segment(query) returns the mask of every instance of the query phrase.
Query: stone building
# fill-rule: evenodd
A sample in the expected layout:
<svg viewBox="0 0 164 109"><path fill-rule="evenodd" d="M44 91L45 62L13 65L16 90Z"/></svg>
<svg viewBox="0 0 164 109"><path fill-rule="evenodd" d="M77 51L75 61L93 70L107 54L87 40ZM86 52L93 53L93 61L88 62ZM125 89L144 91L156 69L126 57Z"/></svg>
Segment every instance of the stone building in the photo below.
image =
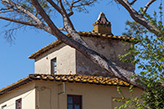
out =
<svg viewBox="0 0 164 109"><path fill-rule="evenodd" d="M60 74L64 75L73 74L90 75L95 76L111 76L105 70L96 65L88 59L85 56L75 49L57 40L56 41L46 46L29 56L30 59L35 59L35 73L38 74ZM134 37L118 36L114 36L111 31L111 25L109 21L108 21L103 13L100 13L99 17L95 23L93 23L94 28L93 32L82 32L78 31L79 34L89 46L90 48L99 53L104 55L105 57L114 62L125 69L132 71L134 71L134 67L135 66L130 63L124 63L120 60L118 55L120 54L124 54L127 52L123 49L127 49L131 46L129 44L125 45L124 43L131 43L130 40Z"/></svg>
<svg viewBox="0 0 164 109"><path fill-rule="evenodd" d="M113 98L121 99L121 97L117 91L117 86L120 86L125 97L130 97L129 90L129 84L112 76L103 69L93 63L79 52L73 48L57 40L52 43L46 46L32 54L29 58L31 59L35 59L35 74L29 74L29 76L18 81L4 88L0 89L0 108L3 109L101 109L114 109L115 106L119 106L120 103L113 102ZM118 55L125 53L124 49L129 47L129 45L124 45L124 43L131 43L129 39L133 39L132 37L120 36L114 36L111 31L111 24L101 12L96 22L93 24L94 28L93 32L82 32L78 31L79 35L83 38L90 47L97 52L102 54L110 60L111 60L121 67L134 72L134 66L130 63L124 63L120 61ZM142 90L134 87L134 96L139 96L142 94ZM67 34L69 37L71 35Z"/></svg>

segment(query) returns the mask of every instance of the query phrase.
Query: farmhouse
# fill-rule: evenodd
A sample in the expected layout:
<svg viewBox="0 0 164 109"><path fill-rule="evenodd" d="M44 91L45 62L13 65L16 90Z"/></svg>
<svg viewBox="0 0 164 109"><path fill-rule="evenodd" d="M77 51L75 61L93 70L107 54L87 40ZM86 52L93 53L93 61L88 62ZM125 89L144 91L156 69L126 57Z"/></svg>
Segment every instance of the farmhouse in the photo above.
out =
<svg viewBox="0 0 164 109"><path fill-rule="evenodd" d="M0 108L3 109L114 109L115 106L121 105L121 103L117 103L113 101L114 98L121 99L121 97L117 91L117 86L120 86L125 97L130 97L129 88L130 84L123 81L115 77L89 60L85 56L75 49L65 44L58 40L57 40L46 46L32 54L29 58L35 60L35 74L29 74L29 76L18 81L4 88L0 89ZM130 63L124 63L120 61L118 55L126 53L127 52L123 50L130 47L128 44L133 37L121 36L114 36L111 31L111 24L102 12L95 23L93 23L94 29L92 32L84 32L78 31L78 33L86 42L90 48L103 55L114 62L121 67L130 71L134 71L135 66ZM142 90L134 87L134 96L139 96L142 94ZM71 37L68 33L67 37Z"/></svg>

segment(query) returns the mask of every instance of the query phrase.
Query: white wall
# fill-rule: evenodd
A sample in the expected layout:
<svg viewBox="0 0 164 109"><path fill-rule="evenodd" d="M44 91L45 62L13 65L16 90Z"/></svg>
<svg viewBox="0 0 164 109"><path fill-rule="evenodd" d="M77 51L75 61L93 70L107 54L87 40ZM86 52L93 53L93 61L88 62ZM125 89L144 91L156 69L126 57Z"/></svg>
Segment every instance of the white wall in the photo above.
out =
<svg viewBox="0 0 164 109"><path fill-rule="evenodd" d="M51 60L55 58L57 59L57 74L75 74L76 72L76 70L75 63L76 65L75 61L76 63L75 54L75 49L74 49L71 47L64 44L62 44L58 46L43 54L35 59L35 73L38 74L51 74Z"/></svg>
<svg viewBox="0 0 164 109"><path fill-rule="evenodd" d="M22 101L22 109L35 109L35 90L33 82L32 84L28 84L23 86L19 88L13 89L15 90L10 91L7 93L1 96L0 97L0 109L3 107L1 106L7 105L7 109L15 109L16 105L16 100L20 99L21 97Z"/></svg>
<svg viewBox="0 0 164 109"><path fill-rule="evenodd" d="M117 91L117 86L99 85L86 83L72 83L66 82L65 85L65 93L63 94L58 95L59 91L59 86L57 86L63 82L49 81L37 81L36 84L38 86L37 91L38 98L37 103L37 107L38 105L39 109L67 109L67 95L81 95L82 97L82 105L83 109L114 109L114 107L120 105L120 103L113 102L113 98L121 98L121 94L120 96ZM125 97L130 97L129 88L130 87L121 87L121 89ZM137 88L134 88L133 97L137 97L136 96L140 97L140 96L143 92L143 91Z"/></svg>

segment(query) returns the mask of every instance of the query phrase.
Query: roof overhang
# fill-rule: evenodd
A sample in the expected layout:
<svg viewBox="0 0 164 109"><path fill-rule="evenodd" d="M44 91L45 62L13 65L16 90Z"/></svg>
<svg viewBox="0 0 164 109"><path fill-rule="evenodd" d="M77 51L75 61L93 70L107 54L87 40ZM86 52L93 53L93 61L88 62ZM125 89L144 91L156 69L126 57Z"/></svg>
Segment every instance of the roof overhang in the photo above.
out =
<svg viewBox="0 0 164 109"><path fill-rule="evenodd" d="M5 94L8 93L8 92L13 90L30 82L33 81L43 80L44 81L58 81L74 83L82 83L95 84L99 85L114 86L124 86L128 87L130 84L121 80L117 78L103 77L96 76L92 76L76 75L54 75L50 74L52 75L40 74L29 74L29 76L18 81L8 86L1 89L0 90L0 96Z"/></svg>
<svg viewBox="0 0 164 109"><path fill-rule="evenodd" d="M122 40L127 42L131 42L131 40L136 39L134 37L122 36L116 36L107 34L92 32L85 32L77 31L77 32L80 36L87 37L99 37L106 38L112 40L110 39L117 40ZM37 57L53 48L54 48L61 44L62 42L58 40L57 40L53 42L37 51L29 56L28 58L32 59L36 59ZM65 34L69 37L72 37L68 34Z"/></svg>

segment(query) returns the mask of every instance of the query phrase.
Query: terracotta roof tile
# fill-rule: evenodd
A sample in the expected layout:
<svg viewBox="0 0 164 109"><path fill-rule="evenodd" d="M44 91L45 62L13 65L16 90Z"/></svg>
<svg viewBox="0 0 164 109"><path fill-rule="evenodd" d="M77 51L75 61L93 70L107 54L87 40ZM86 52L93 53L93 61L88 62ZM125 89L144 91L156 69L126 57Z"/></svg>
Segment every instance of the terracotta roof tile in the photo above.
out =
<svg viewBox="0 0 164 109"><path fill-rule="evenodd" d="M18 87L27 83L31 81L32 80L28 77L27 77L25 78L24 78L10 85L8 85L8 86L1 89L0 90L0 96Z"/></svg>
<svg viewBox="0 0 164 109"><path fill-rule="evenodd" d="M131 39L135 39L133 37L123 36L115 36L107 34L98 33L94 32L87 32L77 31L80 36L87 37L101 37L110 39L123 40L129 42L130 40ZM62 42L58 40L55 41L44 47L32 54L30 54L32 55L28 57L31 59L34 59L43 53L44 53L53 48L61 44ZM68 34L65 34L69 37L72 37Z"/></svg>
<svg viewBox="0 0 164 109"><path fill-rule="evenodd" d="M71 82L82 83L97 84L102 85L117 86L117 85L124 86L129 86L129 84L128 83L123 81L116 78L104 77L93 76L77 75L53 75L37 74L29 74L29 76L18 81L4 88L0 89L0 96L12 90L30 82L31 81L39 80L50 81L56 81Z"/></svg>
<svg viewBox="0 0 164 109"><path fill-rule="evenodd" d="M112 85L118 85L125 86L129 86L129 84L128 83L118 79L118 78L102 77L94 76L78 75L53 75L37 74L30 74L29 77L30 79L34 80L38 79L36 80L46 80L61 81L76 82L86 83L90 83L99 84L104 85L102 84L109 85L107 84Z"/></svg>

